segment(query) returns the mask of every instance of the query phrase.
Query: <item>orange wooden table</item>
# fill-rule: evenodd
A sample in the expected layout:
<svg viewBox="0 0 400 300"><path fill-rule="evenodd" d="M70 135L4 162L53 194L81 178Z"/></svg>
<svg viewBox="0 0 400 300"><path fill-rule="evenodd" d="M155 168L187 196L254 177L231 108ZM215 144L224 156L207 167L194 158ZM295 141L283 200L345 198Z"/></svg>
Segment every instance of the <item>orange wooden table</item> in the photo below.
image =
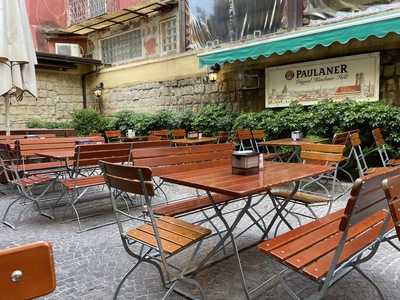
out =
<svg viewBox="0 0 400 300"><path fill-rule="evenodd" d="M48 158L58 160L67 160L74 157L75 151L74 149L67 149L63 150L58 149L54 150L38 150L35 154L36 156Z"/></svg>
<svg viewBox="0 0 400 300"><path fill-rule="evenodd" d="M261 201L268 194L275 208L275 214L263 233L262 240L266 237L279 217L291 230L292 228L282 214L289 201L278 202L271 193L271 189L278 186L294 182L296 183L288 198L288 200L296 193L301 179L320 175L331 171L331 168L321 165L282 163L265 163L264 169L260 170L258 174L246 176L240 175L233 175L231 165L226 165L214 167L201 168L194 170L160 176L164 181L198 189L205 190L213 205L215 212L226 228L226 232L215 246L200 263L193 272L203 269L214 255L219 252L224 245L226 240L229 238L233 246L235 256L241 276L241 284L248 300L252 291L248 290L240 259L239 252L233 232L237 227L239 223L245 215L251 216L249 210L252 206L253 195L262 195ZM212 192L232 196L239 198L244 198L245 204L232 223L228 222L222 214L222 209L213 199ZM252 219L254 223L261 220ZM259 228L263 227L259 224L255 224Z"/></svg>

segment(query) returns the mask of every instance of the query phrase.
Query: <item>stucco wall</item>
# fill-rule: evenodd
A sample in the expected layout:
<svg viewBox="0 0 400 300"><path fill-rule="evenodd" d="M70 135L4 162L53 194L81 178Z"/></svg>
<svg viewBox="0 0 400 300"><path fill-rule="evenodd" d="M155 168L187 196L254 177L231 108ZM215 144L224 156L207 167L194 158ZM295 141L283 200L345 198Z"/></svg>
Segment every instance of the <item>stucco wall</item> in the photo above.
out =
<svg viewBox="0 0 400 300"><path fill-rule="evenodd" d="M118 111L125 110L144 111L151 112L166 108L180 110L184 107L196 110L208 103L224 103L238 111L258 111L265 108L265 67L274 66L319 59L343 56L377 51L381 51L381 79L380 96L381 100L391 104L400 105L400 50L397 50L400 40L398 36L390 35L384 39L372 38L362 42L352 41L345 45L335 44L328 48L319 46L312 50L302 50L297 53L289 53L280 56L274 55L266 59L260 59L243 63L236 63L223 66L217 83L208 83L205 79L207 73L206 69L199 69L198 64L197 53L188 53L172 57L118 66L104 69L97 76L93 76L91 82L92 89L100 82L104 83L105 90L102 100L103 111L108 115Z"/></svg>
<svg viewBox="0 0 400 300"><path fill-rule="evenodd" d="M70 113L76 109L81 109L83 105L81 82L81 77L77 74L70 74L65 72L45 71L37 71L38 91L38 98L36 100L27 94L21 102L12 101L10 108L10 120L12 129L23 128L26 126L26 122L32 119L40 119L46 121L64 121L72 119ZM1 97L0 104L0 127L5 129L4 106L4 102Z"/></svg>

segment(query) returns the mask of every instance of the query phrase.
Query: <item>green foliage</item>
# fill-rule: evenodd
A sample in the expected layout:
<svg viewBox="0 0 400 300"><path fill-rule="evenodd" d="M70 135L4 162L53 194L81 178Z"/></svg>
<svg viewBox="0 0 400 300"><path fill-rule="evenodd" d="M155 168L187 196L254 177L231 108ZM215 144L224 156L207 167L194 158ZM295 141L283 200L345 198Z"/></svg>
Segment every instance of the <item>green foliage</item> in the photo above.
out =
<svg viewBox="0 0 400 300"><path fill-rule="evenodd" d="M72 126L71 122L63 121L43 121L39 119L33 119L29 121L26 123L27 128L40 128L53 129L57 129L72 128Z"/></svg>
<svg viewBox="0 0 400 300"><path fill-rule="evenodd" d="M83 109L81 110L77 110L72 113L72 125L78 134L79 135L88 135L94 133L98 133L102 132L109 127L108 123L107 125L108 119L101 115L100 113L93 109Z"/></svg>
<svg viewBox="0 0 400 300"><path fill-rule="evenodd" d="M207 135L216 135L220 131L230 131L237 116L237 114L232 112L228 110L222 105L207 105L202 108L195 116L192 123L193 129L197 130Z"/></svg>

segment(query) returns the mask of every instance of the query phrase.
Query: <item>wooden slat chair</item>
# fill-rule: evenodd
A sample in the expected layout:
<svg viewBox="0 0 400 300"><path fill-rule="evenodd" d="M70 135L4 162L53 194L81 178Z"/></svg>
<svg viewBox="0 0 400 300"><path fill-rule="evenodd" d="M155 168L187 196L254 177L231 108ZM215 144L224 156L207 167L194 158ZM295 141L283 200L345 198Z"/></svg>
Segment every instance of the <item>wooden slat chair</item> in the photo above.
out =
<svg viewBox="0 0 400 300"><path fill-rule="evenodd" d="M34 243L22 245L0 250L0 299L32 299L47 295L53 292L56 287L56 280L52 245L48 242L36 242Z"/></svg>
<svg viewBox="0 0 400 300"><path fill-rule="evenodd" d="M130 154L133 148L133 143L112 143L110 144L90 144L80 145L75 148L74 163L72 173L72 178L61 180L61 183L64 188L64 195L68 195L70 205L76 217L80 232L90 230L103 226L105 225L99 225L83 230L81 222L81 218L77 209L78 203L91 188L104 186L105 184L104 178L102 174L95 171L100 171L98 164L100 160L115 163L129 163L130 159Z"/></svg>
<svg viewBox="0 0 400 300"><path fill-rule="evenodd" d="M377 148L383 167L395 166L399 166L400 164L400 159L390 159L389 155L388 154L385 141L382 133L380 128L375 128L372 132Z"/></svg>
<svg viewBox="0 0 400 300"><path fill-rule="evenodd" d="M261 153L264 153L264 158L265 160L269 160L280 159L280 157L278 153L273 153L269 151L268 147L261 145L258 144L261 142L265 142L266 140L265 131L261 129L256 129L258 130L253 130L251 131L253 139L253 143L254 151Z"/></svg>
<svg viewBox="0 0 400 300"><path fill-rule="evenodd" d="M239 150L251 150L256 151L255 147L253 144L253 138L252 134L250 130L243 129L239 129L237 130L236 131L236 136L239 143Z"/></svg>
<svg viewBox="0 0 400 300"><path fill-rule="evenodd" d="M104 173L105 180L110 190L110 195L114 211L123 245L129 255L138 260L137 263L129 270L119 283L114 295L113 299L117 299L120 290L124 282L133 271L142 263L149 263L157 267L163 284L168 289L163 298L164 299L175 290L177 281L185 281L199 288L202 298L204 297L201 287L195 280L186 278L184 274L185 270L178 268L178 274L174 274L169 261L172 257L186 249L197 244L194 252L188 262L192 264L201 245L202 240L212 233L209 229L178 219L171 217L156 217L153 212L152 197L155 195L151 169L143 167L127 166L119 165L105 162L101 162ZM144 196L144 201L143 212L138 216L131 215L118 209L115 194L127 193ZM122 217L130 219L143 224L135 227L125 228L126 222L122 222ZM135 244L142 247L133 247Z"/></svg>
<svg viewBox="0 0 400 300"><path fill-rule="evenodd" d="M160 130L154 130L150 132L150 135L157 136L161 137L162 140L168 140L169 138L169 131L166 129L162 129Z"/></svg>
<svg viewBox="0 0 400 300"><path fill-rule="evenodd" d="M220 131L218 134L217 138L217 142L218 144L227 143L229 142L229 133L224 131Z"/></svg>
<svg viewBox="0 0 400 300"><path fill-rule="evenodd" d="M298 191L292 197L293 206L287 211L296 215L298 214L305 217L317 219L318 215L314 212L313 207L317 206L326 205L328 206L327 215L331 211L333 202L343 196L348 191L337 178L338 173L340 170L339 166L345 159L343 155L345 147L344 145L321 144L305 144L301 146L301 152L300 156L304 164L320 164L332 167L332 171L328 174L324 174L315 178L310 181L306 181L301 183ZM284 201L290 196L290 191L286 189L278 189L273 193L280 200ZM295 205L302 205L306 207L312 216L301 214L293 210ZM332 182L330 188L323 185L322 181L327 179ZM341 191L337 188L341 186ZM353 181L351 177L349 178Z"/></svg>
<svg viewBox="0 0 400 300"><path fill-rule="evenodd" d="M181 139L186 137L186 130L184 129L174 129L171 131L171 135L173 139Z"/></svg>
<svg viewBox="0 0 400 300"><path fill-rule="evenodd" d="M121 136L122 138L121 131L119 130L114 130L110 131L104 131L107 143L114 142L121 142Z"/></svg>
<svg viewBox="0 0 400 300"><path fill-rule="evenodd" d="M299 227L270 240L266 240L259 245L258 249L267 254L290 269L319 284L319 290L306 299L323 299L329 287L342 278L352 270L356 270L374 286L381 299L385 299L376 284L365 274L361 270L359 265L371 259L377 251L383 238L393 227L384 192L382 188L382 180L399 174L400 169L386 169L358 179L353 185L350 198L345 209L328 215L320 219ZM286 271L278 275L284 288L293 296L297 294L284 282L283 275Z"/></svg>
<svg viewBox="0 0 400 300"><path fill-rule="evenodd" d="M400 176L394 176L383 181L383 188L385 192L393 222L395 226L396 235L389 236L386 240L396 249L400 252L400 247L393 243L392 239L397 238L400 242Z"/></svg>
<svg viewBox="0 0 400 300"><path fill-rule="evenodd" d="M2 217L2 223L7 226L15 230L16 230L16 225L7 219L10 209L17 204L20 204L24 213L27 204L35 207L39 214L50 219L54 219L53 215L45 212L46 209L50 209L50 207L44 207L43 203L47 194L56 182L56 178L44 174L32 175L28 175L21 173L13 163L14 159L7 156L5 156L3 152L0 158L0 167L9 185L16 189L18 196L9 203ZM35 195L34 191L40 189L40 193ZM19 222L22 214L20 213L16 222Z"/></svg>

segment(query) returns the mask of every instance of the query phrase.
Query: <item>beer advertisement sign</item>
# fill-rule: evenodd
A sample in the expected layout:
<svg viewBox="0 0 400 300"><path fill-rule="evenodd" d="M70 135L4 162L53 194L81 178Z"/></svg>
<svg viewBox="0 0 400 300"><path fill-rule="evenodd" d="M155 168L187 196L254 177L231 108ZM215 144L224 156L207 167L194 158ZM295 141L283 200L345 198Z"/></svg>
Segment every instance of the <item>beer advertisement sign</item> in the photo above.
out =
<svg viewBox="0 0 400 300"><path fill-rule="evenodd" d="M302 63L269 68L266 69L266 107L284 107L289 106L291 102L296 101L304 105L311 105L321 101L328 100L340 101L346 98L361 101L379 101L379 95L380 53L376 52L367 54L357 55Z"/></svg>

